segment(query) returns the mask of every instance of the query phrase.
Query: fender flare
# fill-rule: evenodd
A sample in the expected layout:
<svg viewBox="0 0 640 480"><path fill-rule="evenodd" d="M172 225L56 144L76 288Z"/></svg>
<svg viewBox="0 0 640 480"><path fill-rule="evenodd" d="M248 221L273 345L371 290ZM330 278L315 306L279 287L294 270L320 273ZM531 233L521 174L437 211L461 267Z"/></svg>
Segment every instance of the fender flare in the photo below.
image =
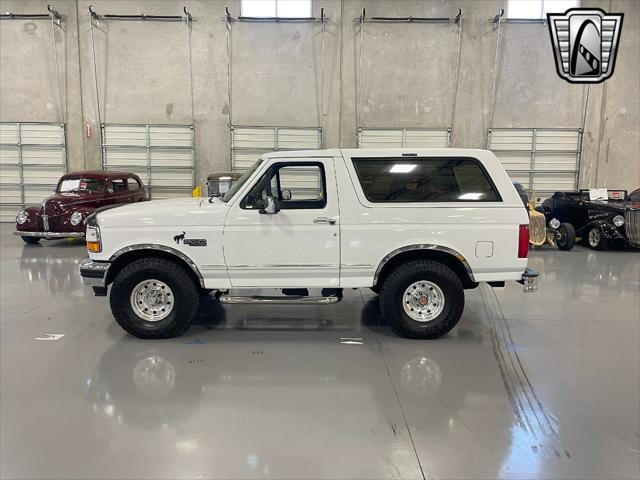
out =
<svg viewBox="0 0 640 480"><path fill-rule="evenodd" d="M380 262L375 272L373 284L376 285L380 274L386 264L396 256L407 251L424 250L429 250L442 252L451 255L459 261L464 267L471 281L476 282L471 269L465 257L457 251L449 247L433 244L414 244L412 245L408 245L394 250L385 256Z"/></svg>
<svg viewBox="0 0 640 480"><path fill-rule="evenodd" d="M201 287L204 288L204 280L202 275L193 260L182 252L174 248L165 245L157 244L135 244L120 249L110 256L108 261L112 263L116 261L120 257L125 254L135 251L141 251L145 250L150 252L159 251L172 255L178 258L188 265L198 279Z"/></svg>

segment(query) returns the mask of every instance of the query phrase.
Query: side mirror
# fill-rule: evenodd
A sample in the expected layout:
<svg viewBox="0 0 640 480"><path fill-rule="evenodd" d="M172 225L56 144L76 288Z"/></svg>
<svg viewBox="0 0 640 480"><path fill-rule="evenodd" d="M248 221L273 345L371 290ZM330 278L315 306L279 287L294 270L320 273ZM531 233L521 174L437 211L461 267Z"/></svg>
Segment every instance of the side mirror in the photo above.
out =
<svg viewBox="0 0 640 480"><path fill-rule="evenodd" d="M279 212L280 208L277 200L272 196L268 195L264 201L265 202L265 206L259 210L259 214L275 214Z"/></svg>
<svg viewBox="0 0 640 480"><path fill-rule="evenodd" d="M292 194L290 190L288 189L283 189L281 192L282 199L286 201L288 201L292 199Z"/></svg>

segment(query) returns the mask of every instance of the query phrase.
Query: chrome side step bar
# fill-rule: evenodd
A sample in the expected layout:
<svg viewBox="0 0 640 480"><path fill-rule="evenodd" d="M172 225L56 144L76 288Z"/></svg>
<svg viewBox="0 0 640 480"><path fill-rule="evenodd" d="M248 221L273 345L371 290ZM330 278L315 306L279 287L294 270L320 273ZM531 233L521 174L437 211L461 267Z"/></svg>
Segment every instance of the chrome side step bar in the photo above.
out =
<svg viewBox="0 0 640 480"><path fill-rule="evenodd" d="M218 298L221 303L226 304L279 304L284 305L288 304L295 305L302 305L315 304L328 305L338 303L342 298L338 296L322 296L318 297L304 296L293 296L289 295L285 296L230 296L226 294L221 294Z"/></svg>

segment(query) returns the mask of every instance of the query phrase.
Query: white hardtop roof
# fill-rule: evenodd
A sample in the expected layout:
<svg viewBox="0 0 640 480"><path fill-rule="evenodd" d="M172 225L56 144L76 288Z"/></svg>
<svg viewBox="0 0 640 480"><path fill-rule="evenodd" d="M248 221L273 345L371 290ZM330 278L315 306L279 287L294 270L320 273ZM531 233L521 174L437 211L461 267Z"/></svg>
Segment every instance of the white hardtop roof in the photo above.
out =
<svg viewBox="0 0 640 480"><path fill-rule="evenodd" d="M407 148L364 148L360 149L336 149L314 150L278 151L263 154L261 158L283 158L300 157L305 158L337 156L354 157L375 157L406 156L406 158L410 158L414 156L420 157L439 156L481 156L491 152L487 150L479 149L449 148L439 148L429 149L421 148L417 149Z"/></svg>

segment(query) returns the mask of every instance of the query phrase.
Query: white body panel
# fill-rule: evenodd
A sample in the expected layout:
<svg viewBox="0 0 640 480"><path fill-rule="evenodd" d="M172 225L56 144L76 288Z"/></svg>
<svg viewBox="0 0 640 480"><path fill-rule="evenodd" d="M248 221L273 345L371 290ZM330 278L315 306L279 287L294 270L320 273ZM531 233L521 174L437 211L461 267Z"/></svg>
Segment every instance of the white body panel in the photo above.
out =
<svg viewBox="0 0 640 480"><path fill-rule="evenodd" d="M206 288L253 287L366 287L374 285L376 272L386 256L399 249L418 246L447 249L466 261L475 281L519 280L527 265L527 259L517 259L519 224L528 224L528 215L511 181L493 154L483 150L442 149L410 150L419 157L463 156L478 159L489 174L502 199L498 202L406 203L370 203L364 195L352 163L352 157L399 157L407 150L358 149L296 152L279 152L263 156L263 163L227 204L219 200L193 199L152 202L123 207L98 214L104 252L90 255L93 260L107 261L120 250L141 245L162 245L181 252L193 262L201 274ZM322 162L326 179L326 206L316 209L282 210L275 214L261 214L256 210L240 208L241 201L271 164L290 161ZM193 246L176 243L173 237L184 232L187 239L205 239L208 246ZM313 223L319 217L336 223Z"/></svg>
<svg viewBox="0 0 640 480"><path fill-rule="evenodd" d="M431 245L445 247L461 254L470 266L476 281L519 280L527 265L527 259L517 259L519 224L528 224L528 216L510 179L491 152L480 150L466 150L452 149L417 151L418 156L469 156L480 160L492 179L502 198L501 202L401 203L389 204L375 204L368 201L363 192L351 161L351 157L390 157L389 152L382 150L355 149L342 151L344 160L337 172L341 202L341 239L342 255L341 286L346 287L372 286L375 272L385 256L398 249L413 245ZM484 242L494 243L491 257L477 257L476 252L478 243L485 248Z"/></svg>
<svg viewBox="0 0 640 480"><path fill-rule="evenodd" d="M327 191L327 205L322 209L282 210L275 215L261 214L255 209L242 209L240 205L243 194L238 195L230 204L224 232L224 253L232 287L257 287L264 286L287 287L339 287L339 266L340 256L338 198L335 179L333 157L317 158L294 157L295 162L319 162L324 165ZM266 161L256 173L255 180L259 179L271 163ZM337 224L313 223L317 218L332 219ZM247 182L250 186L242 191L246 193L255 182Z"/></svg>
<svg viewBox="0 0 640 480"><path fill-rule="evenodd" d="M217 200L210 204L207 198L184 198L180 199L160 200L128 205L100 213L98 217L103 247L103 251L98 254L90 254L91 259L108 261L123 250L157 245L180 252L190 259L197 266L205 285L216 285L210 288L226 288L230 287L222 249L224 222L228 209L228 205ZM174 238L183 232L188 239L206 239L207 246L189 246Z"/></svg>

